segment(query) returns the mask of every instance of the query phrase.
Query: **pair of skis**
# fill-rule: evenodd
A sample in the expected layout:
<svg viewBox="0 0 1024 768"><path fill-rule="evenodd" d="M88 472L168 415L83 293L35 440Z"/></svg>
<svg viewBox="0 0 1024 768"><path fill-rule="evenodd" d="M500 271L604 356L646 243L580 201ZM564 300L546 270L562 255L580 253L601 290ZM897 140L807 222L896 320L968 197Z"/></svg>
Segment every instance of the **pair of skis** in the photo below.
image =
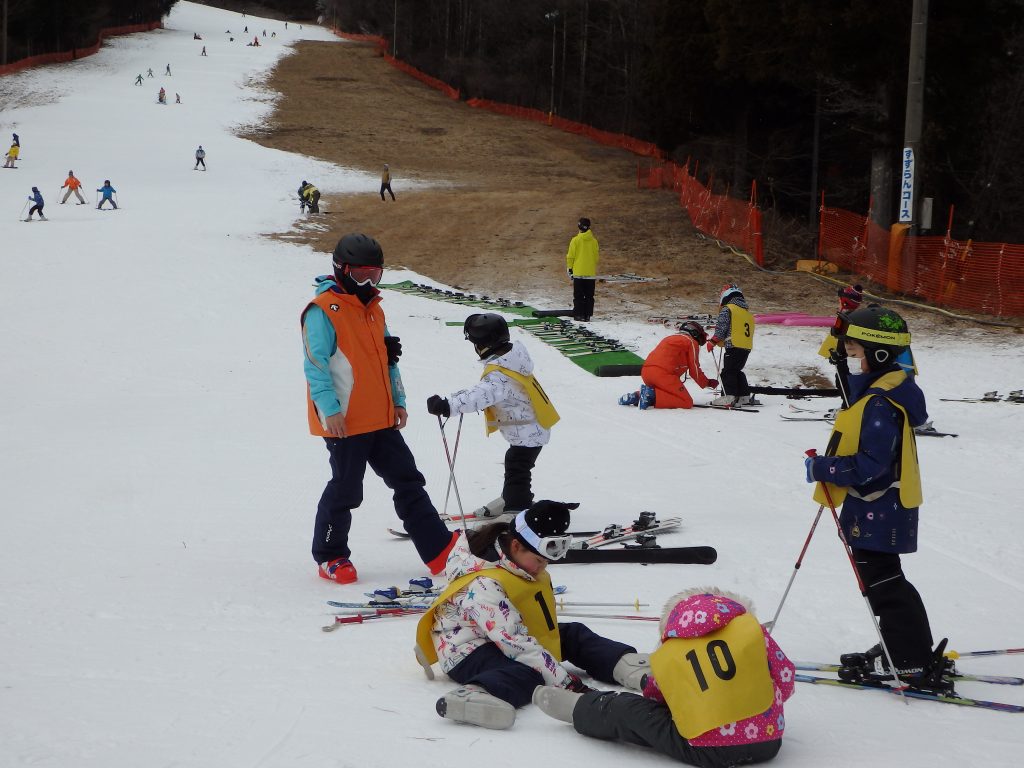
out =
<svg viewBox="0 0 1024 768"><path fill-rule="evenodd" d="M788 414L780 414L781 419L792 421L821 421L834 422L837 409L831 409L823 412L812 409L804 408L789 404L789 409L794 413ZM915 428L915 434L919 436L944 437L958 437L959 433L944 432L937 430L929 424Z"/></svg>
<svg viewBox="0 0 1024 768"><path fill-rule="evenodd" d="M673 530L681 525L681 518L670 518L659 522L654 512L644 512L629 526L612 525L599 532L591 531L569 532L580 539L558 563L573 564L600 563L685 564L713 564L717 559L717 551L710 546L664 547L657 545L655 537L658 533ZM465 516L466 522L489 521L499 519L471 513ZM409 538L408 534L389 527L388 532L399 538ZM609 548L614 544L624 544L622 548ZM449 519L455 522L461 522L462 517Z"/></svg>
<svg viewBox="0 0 1024 768"><path fill-rule="evenodd" d="M1000 396L997 391L992 391L984 393L980 398L940 398L940 400L947 402L1001 402L1024 403L1024 390L1013 390L1004 398Z"/></svg>
<svg viewBox="0 0 1024 768"><path fill-rule="evenodd" d="M838 672L840 665L811 662L794 662L795 669L800 670L795 676L795 681L819 685L828 685L843 688L862 690L870 690L936 702L1013 713L1024 713L1024 705L1014 704L962 696L957 694L940 694L906 688L899 688L883 682L854 682L807 674L805 671ZM1018 686L1024 684L1024 678L1006 676L976 675L956 673L948 676L955 681L976 682ZM1009 649L1005 651L989 651L957 654L961 657L969 655L988 655L1007 652L1016 652L1023 649Z"/></svg>

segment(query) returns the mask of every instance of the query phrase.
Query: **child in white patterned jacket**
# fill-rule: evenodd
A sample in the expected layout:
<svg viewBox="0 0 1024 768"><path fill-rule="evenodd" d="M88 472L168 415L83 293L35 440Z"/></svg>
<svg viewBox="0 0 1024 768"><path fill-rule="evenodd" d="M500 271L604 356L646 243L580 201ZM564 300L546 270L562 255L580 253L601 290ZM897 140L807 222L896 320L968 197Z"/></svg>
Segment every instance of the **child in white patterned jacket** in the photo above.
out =
<svg viewBox="0 0 1024 768"><path fill-rule="evenodd" d="M579 505L544 500L538 502L508 523L493 523L460 536L447 561L446 574L450 585L420 621L417 634L417 655L426 667L437 660L449 677L461 685L438 700L437 711L444 718L497 729L510 728L515 722L515 709L529 702L535 686L554 686L579 693L593 690L560 663L568 660L597 680L640 690L648 659L630 646L599 636L581 623L558 623L550 577L545 570L549 561L562 558L570 547L569 511Z"/></svg>

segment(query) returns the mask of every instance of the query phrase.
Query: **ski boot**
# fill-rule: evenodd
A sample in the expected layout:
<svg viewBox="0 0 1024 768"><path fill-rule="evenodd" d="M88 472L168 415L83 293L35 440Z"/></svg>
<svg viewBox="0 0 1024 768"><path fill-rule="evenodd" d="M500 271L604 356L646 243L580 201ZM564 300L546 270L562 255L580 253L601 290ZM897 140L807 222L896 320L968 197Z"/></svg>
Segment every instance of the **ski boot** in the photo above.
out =
<svg viewBox="0 0 1024 768"><path fill-rule="evenodd" d="M502 730L510 728L514 724L516 716L515 708L510 704L490 694L480 686L469 684L449 692L436 701L436 711L441 717L458 722L467 723L491 729Z"/></svg>
<svg viewBox="0 0 1024 768"><path fill-rule="evenodd" d="M618 404L625 406L637 406L640 400L640 391L634 391L622 395L618 400Z"/></svg>
<svg viewBox="0 0 1024 768"><path fill-rule="evenodd" d="M640 410L644 410L653 407L655 403L656 392L653 388L646 385L642 385L639 392L639 397L638 406Z"/></svg>
<svg viewBox="0 0 1024 768"><path fill-rule="evenodd" d="M955 674L953 660L945 658L944 653L947 641L943 639L936 648L930 660L922 666L897 669L896 677L909 689L939 695L955 695L954 683L950 676ZM876 645L864 652L843 654L840 658L840 667L837 673L840 680L864 684L883 686L892 684L894 677L887 660L882 652L880 645Z"/></svg>
<svg viewBox="0 0 1024 768"><path fill-rule="evenodd" d="M731 408L737 404L737 398L733 395L722 395L712 400L710 405L714 407L725 408Z"/></svg>

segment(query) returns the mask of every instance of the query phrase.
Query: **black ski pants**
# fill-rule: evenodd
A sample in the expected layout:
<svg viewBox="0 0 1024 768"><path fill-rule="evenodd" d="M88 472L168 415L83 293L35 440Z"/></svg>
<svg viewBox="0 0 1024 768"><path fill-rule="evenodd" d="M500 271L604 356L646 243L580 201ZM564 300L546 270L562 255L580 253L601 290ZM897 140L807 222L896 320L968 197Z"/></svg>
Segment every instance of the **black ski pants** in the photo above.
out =
<svg viewBox="0 0 1024 768"><path fill-rule="evenodd" d="M448 672L448 677L462 685L475 684L517 708L530 702L535 687L545 685L543 676L532 668L509 658L493 643L489 642L476 650ZM631 646L600 636L580 622L558 623L562 655L565 660L584 670L594 679L616 685L612 672L619 659L626 653L635 653L636 649Z"/></svg>
<svg viewBox="0 0 1024 768"><path fill-rule="evenodd" d="M352 510L360 506L363 500L363 483L367 464L393 492L394 507L423 562L428 563L437 557L451 541L452 535L441 520L426 491L424 478L417 468L412 454L399 431L395 429L382 430L341 438L325 438L332 474L319 501L314 527L312 554L315 561L321 563L352 555L347 541L352 521Z"/></svg>
<svg viewBox="0 0 1024 768"><path fill-rule="evenodd" d="M853 554L857 569L867 591L867 597L872 610L879 620L879 626L887 648L897 669L910 669L928 664L932 656L933 642L927 613L922 599L916 589L904 576L899 554L860 549L854 549Z"/></svg>
<svg viewBox="0 0 1024 768"><path fill-rule="evenodd" d="M529 508L533 502L532 483L532 470L543 447L510 446L506 453L504 461L505 472L503 489L501 495L504 501L504 510L509 511L519 511Z"/></svg>
<svg viewBox="0 0 1024 768"><path fill-rule="evenodd" d="M390 182L381 183L380 194L382 201L385 201L385 190L389 193L393 201L395 200L395 196L391 188Z"/></svg>
<svg viewBox="0 0 1024 768"><path fill-rule="evenodd" d="M573 726L579 734L605 740L616 740L652 748L658 752L683 763L704 768L724 768L768 761L775 757L781 747L781 739L734 746L708 747L693 747L677 730L667 705L632 693L594 692L580 697L573 712Z"/></svg>
<svg viewBox="0 0 1024 768"><path fill-rule="evenodd" d="M590 320L594 310L594 298L596 279L591 279L579 278L573 277L573 315L576 320Z"/></svg>
<svg viewBox="0 0 1024 768"><path fill-rule="evenodd" d="M720 377L723 388L724 394L739 397L748 396L751 392L743 370L751 350L734 347L730 347L725 350L723 357L723 362Z"/></svg>

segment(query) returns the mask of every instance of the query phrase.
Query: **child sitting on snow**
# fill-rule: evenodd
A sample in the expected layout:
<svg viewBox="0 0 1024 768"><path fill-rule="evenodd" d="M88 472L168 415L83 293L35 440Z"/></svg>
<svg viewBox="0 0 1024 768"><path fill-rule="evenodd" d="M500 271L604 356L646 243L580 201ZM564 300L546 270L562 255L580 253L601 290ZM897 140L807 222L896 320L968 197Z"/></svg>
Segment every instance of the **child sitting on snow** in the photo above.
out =
<svg viewBox="0 0 1024 768"><path fill-rule="evenodd" d="M581 668L597 680L638 690L648 669L648 658L631 647L598 635L581 623L558 623L551 579L546 570L547 562L563 558L573 538L566 533L575 504L541 500L509 522L496 522L459 536L447 560L446 573L450 585L430 607L418 624L416 655L432 680L429 664L439 661L446 674L461 686L438 699L435 710L444 718L494 729L507 729L514 724L517 708L529 703L536 686L549 687L560 693L593 691L561 663L564 659Z"/></svg>
<svg viewBox="0 0 1024 768"><path fill-rule="evenodd" d="M519 342L511 342L507 322L498 314L473 314L464 323L464 337L471 341L485 367L480 382L473 387L452 393L447 399L435 394L427 400L428 413L445 417L484 410L487 435L499 430L510 446L505 456L505 477L501 496L476 512L479 516L496 517L505 512L517 512L528 508L533 500L531 472L542 448L550 440L550 429L560 418L543 389L533 375L534 366L526 347Z"/></svg>
<svg viewBox="0 0 1024 768"><path fill-rule="evenodd" d="M537 687L532 701L549 716L572 724L578 733L605 740L619 740L650 747L678 761L697 766L721 766L757 763L773 759L779 751L785 726L783 702L793 694L795 667L756 619L749 599L715 588L696 588L679 593L668 602L660 625L661 646L649 657L651 672L644 682L642 694L591 691L582 694L550 687Z"/></svg>

